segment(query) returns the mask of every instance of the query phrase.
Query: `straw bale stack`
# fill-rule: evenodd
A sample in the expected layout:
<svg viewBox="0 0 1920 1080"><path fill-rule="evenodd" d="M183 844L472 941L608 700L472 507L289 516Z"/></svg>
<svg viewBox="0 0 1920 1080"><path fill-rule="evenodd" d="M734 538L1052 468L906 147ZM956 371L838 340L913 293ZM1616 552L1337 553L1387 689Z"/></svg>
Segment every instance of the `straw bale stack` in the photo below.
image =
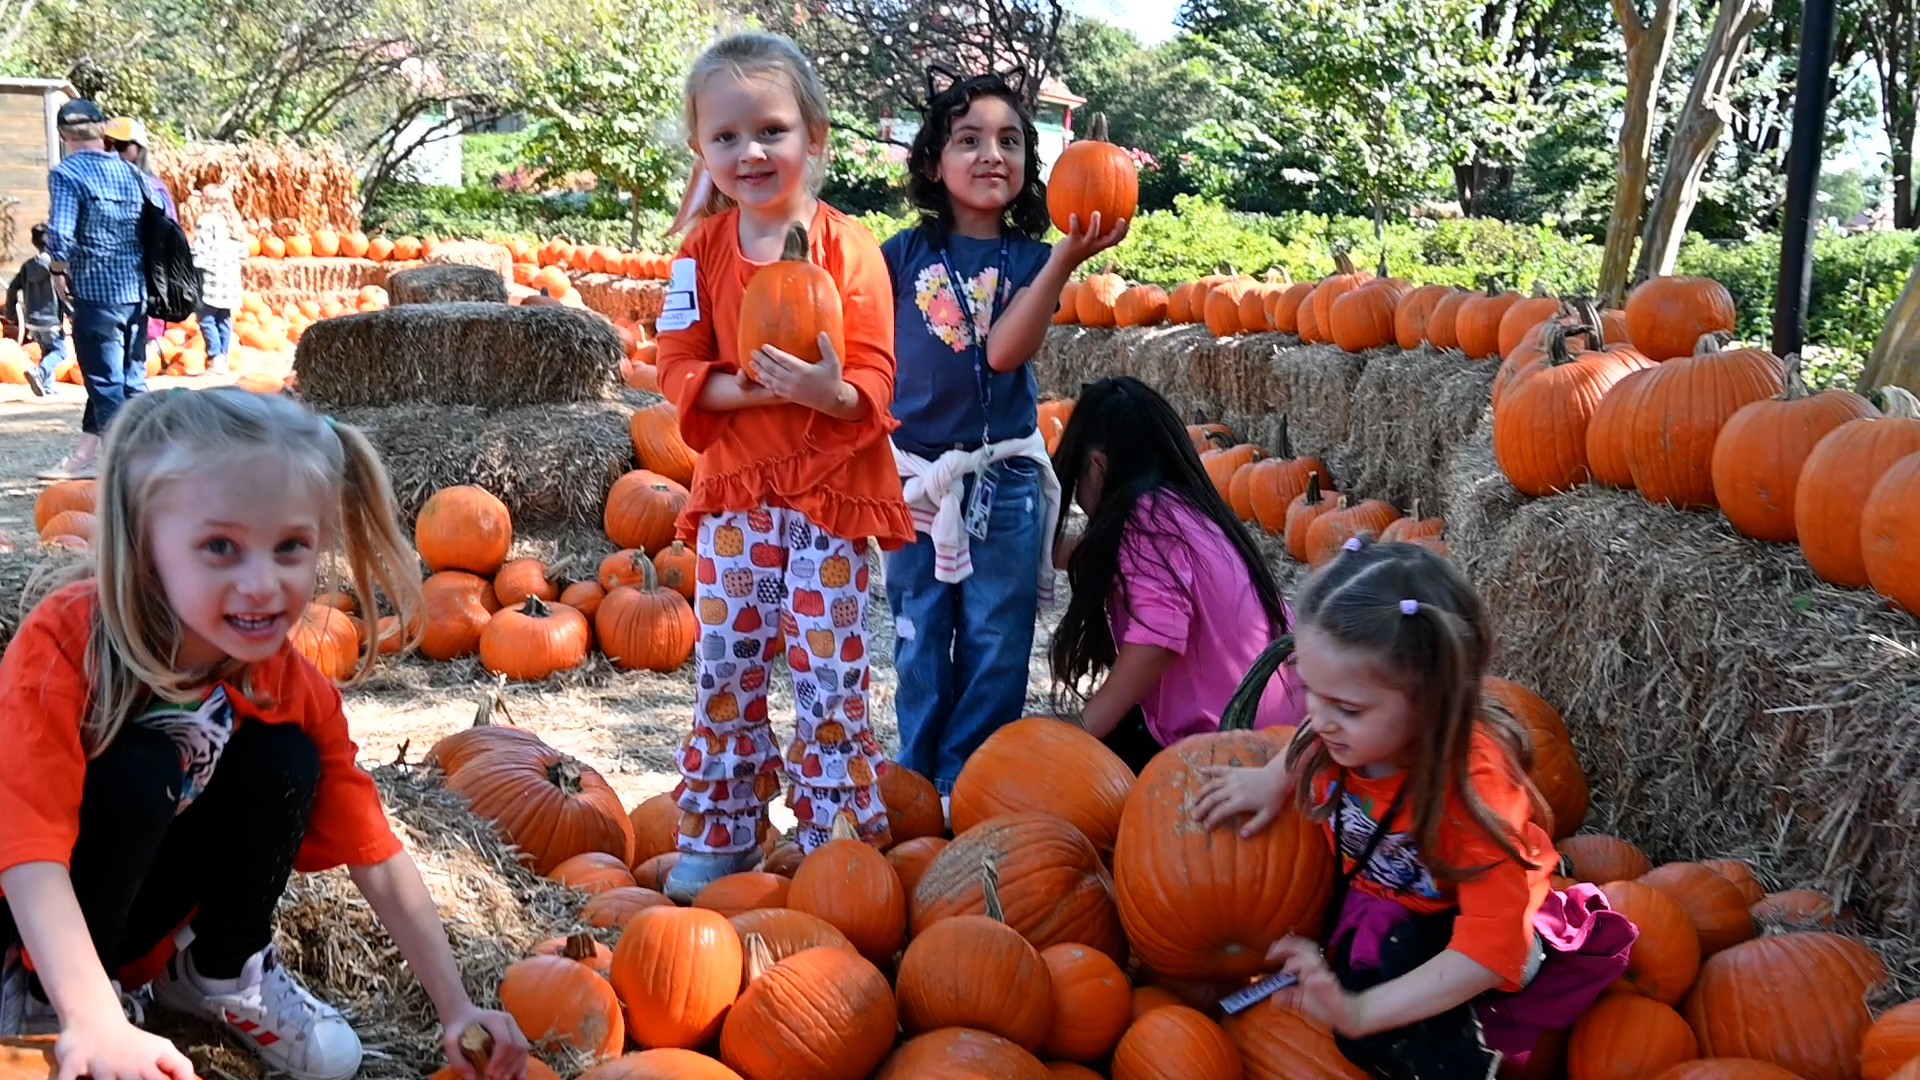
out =
<svg viewBox="0 0 1920 1080"><path fill-rule="evenodd" d="M481 266L464 264L429 264L395 272L388 277L387 287L392 305L474 302L505 304L508 298L505 279L495 270Z"/></svg>

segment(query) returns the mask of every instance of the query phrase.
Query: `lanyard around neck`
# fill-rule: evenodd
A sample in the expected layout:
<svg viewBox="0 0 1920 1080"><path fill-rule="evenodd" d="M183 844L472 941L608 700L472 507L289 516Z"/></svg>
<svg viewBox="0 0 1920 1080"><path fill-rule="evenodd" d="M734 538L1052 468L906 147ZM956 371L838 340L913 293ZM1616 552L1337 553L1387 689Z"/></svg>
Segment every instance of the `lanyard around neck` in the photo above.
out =
<svg viewBox="0 0 1920 1080"><path fill-rule="evenodd" d="M977 391L982 410L982 445L990 442L991 381L986 349L986 341L992 322L998 315L1007 291L1010 244L1004 229L1001 233L996 274L988 308L988 327L984 331L978 326L967 286L971 282L962 279L957 272L947 243L943 242L939 253L950 289L972 342L970 352L974 367Z"/></svg>

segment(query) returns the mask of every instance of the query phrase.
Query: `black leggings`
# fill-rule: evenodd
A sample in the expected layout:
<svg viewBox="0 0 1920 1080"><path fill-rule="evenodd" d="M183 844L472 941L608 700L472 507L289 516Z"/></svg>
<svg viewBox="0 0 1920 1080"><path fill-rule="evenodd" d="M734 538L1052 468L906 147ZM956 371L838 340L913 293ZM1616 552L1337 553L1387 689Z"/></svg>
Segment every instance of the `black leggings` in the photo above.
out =
<svg viewBox="0 0 1920 1080"><path fill-rule="evenodd" d="M1143 771L1148 763L1162 748L1146 724L1143 711L1136 705L1122 719L1115 729L1106 736L1103 742L1111 750L1137 775Z"/></svg>
<svg viewBox="0 0 1920 1080"><path fill-rule="evenodd" d="M1491 1080L1500 1056L1486 1047L1473 1003L1465 1003L1437 1015L1403 1027L1356 1039L1336 1035L1336 1045L1348 1060L1382 1080ZM1328 958L1345 989L1355 993L1409 973L1447 949L1455 920L1451 911L1415 916L1392 929L1380 943L1379 969L1356 971L1348 966L1344 948Z"/></svg>
<svg viewBox="0 0 1920 1080"><path fill-rule="evenodd" d="M147 954L194 910L194 970L209 978L236 978L246 960L271 942L273 912L285 888L306 829L320 770L318 750L298 725L242 722L235 730L204 792L183 812L175 814L183 773L175 744L167 734L129 723L86 769L78 835L71 858L70 877L97 954L109 974ZM10 913L0 908L6 938L14 933Z"/></svg>

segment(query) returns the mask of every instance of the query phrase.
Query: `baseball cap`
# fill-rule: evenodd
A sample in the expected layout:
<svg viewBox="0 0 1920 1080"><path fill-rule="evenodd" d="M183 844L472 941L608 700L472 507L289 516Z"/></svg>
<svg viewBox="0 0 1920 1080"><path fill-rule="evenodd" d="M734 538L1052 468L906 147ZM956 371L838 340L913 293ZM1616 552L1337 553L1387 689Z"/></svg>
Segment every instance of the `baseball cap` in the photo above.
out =
<svg viewBox="0 0 1920 1080"><path fill-rule="evenodd" d="M91 123L104 123L106 118L94 102L87 99L73 99L61 105L57 112L57 123L61 126L68 126Z"/></svg>
<svg viewBox="0 0 1920 1080"><path fill-rule="evenodd" d="M144 147L148 145L148 134L143 124L139 120L121 115L107 121L103 133L105 138L119 142L133 143Z"/></svg>

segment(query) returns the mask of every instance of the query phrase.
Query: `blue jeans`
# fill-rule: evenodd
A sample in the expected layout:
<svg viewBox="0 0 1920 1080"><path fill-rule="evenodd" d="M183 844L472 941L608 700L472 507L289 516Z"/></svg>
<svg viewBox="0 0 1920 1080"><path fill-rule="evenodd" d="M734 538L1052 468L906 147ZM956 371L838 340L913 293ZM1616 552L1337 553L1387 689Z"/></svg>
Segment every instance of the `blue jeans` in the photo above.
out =
<svg viewBox="0 0 1920 1080"><path fill-rule="evenodd" d="M104 434L117 412L132 397L145 392L147 324L143 302L107 304L75 299L73 313L73 347L88 396L81 425L84 433Z"/></svg>
<svg viewBox="0 0 1920 1080"><path fill-rule="evenodd" d="M65 350L66 346L64 333L58 329L50 331L30 330L29 335L41 348L41 357L37 366L37 372L43 386L53 386L57 364L65 358Z"/></svg>
<svg viewBox="0 0 1920 1080"><path fill-rule="evenodd" d="M886 587L895 622L896 706L901 745L899 762L931 778L941 793L949 793L965 761L993 731L1025 714L1029 664L1038 604L1038 568L1041 546L1041 503L1038 466L1017 458L995 467L996 485L986 539L970 539L973 574L959 584L936 581L934 544L924 532L914 543L886 556Z"/></svg>
<svg viewBox="0 0 1920 1080"><path fill-rule="evenodd" d="M228 355L231 350L233 337L232 328L232 309L216 308L201 304L197 310L198 322L209 359Z"/></svg>

